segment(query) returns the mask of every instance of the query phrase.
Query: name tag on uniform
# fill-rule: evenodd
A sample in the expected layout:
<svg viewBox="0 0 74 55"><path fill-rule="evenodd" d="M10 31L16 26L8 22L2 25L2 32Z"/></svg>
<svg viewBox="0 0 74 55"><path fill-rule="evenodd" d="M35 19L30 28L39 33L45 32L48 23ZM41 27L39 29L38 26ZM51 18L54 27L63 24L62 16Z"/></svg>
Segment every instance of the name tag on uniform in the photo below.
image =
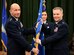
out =
<svg viewBox="0 0 74 55"><path fill-rule="evenodd" d="M57 32L58 31L58 27L57 26L54 30L54 32Z"/></svg>

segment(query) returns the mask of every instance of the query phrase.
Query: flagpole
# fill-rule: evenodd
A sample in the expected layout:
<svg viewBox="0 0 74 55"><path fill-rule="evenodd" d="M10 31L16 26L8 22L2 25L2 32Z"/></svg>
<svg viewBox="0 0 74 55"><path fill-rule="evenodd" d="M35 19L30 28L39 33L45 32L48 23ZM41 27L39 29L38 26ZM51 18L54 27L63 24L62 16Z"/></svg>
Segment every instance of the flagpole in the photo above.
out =
<svg viewBox="0 0 74 55"><path fill-rule="evenodd" d="M42 6L43 0L40 0L40 4L38 16L37 23L42 17ZM43 26L38 24L38 26L36 32L36 38L34 39L39 39L41 28ZM38 49L38 44L36 43L34 44L37 49ZM39 27L39 31L38 33L38 29ZM33 54L36 55L38 54Z"/></svg>
<svg viewBox="0 0 74 55"><path fill-rule="evenodd" d="M7 51L7 48L4 43L2 39L1 40L2 44L6 51ZM2 49L4 50L3 47Z"/></svg>
<svg viewBox="0 0 74 55"><path fill-rule="evenodd" d="M45 4L45 0L42 0L42 6L41 9L43 6L46 7ZM36 39L39 39L40 33L40 32L36 35ZM37 49L38 49L38 44L36 43L34 44ZM33 54L36 55L38 54ZM42 25L41 26L42 28Z"/></svg>

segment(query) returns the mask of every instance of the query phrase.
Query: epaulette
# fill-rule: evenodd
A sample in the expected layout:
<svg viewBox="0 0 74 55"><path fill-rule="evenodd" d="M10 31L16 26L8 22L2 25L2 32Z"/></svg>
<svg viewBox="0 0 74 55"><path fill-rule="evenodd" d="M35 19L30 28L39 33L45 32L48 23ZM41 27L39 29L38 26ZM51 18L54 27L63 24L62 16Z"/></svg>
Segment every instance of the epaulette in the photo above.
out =
<svg viewBox="0 0 74 55"><path fill-rule="evenodd" d="M12 17L11 19L8 20L11 21L12 21Z"/></svg>

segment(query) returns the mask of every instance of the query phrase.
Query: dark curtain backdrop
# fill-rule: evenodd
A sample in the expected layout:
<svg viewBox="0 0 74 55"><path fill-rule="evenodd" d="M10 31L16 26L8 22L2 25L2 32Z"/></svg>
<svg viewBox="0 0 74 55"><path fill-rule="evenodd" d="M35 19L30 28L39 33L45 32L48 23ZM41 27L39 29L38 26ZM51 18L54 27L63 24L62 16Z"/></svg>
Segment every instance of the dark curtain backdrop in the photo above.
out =
<svg viewBox="0 0 74 55"><path fill-rule="evenodd" d="M11 4L15 2L16 3L18 3L21 7L21 11L22 11L20 19L23 23L24 25L24 27L28 28L32 27L37 18L38 14L39 4L40 0L7 0L7 7L8 17L9 15L9 8ZM69 27L69 42L71 40L74 30L74 15L73 17L74 13L74 10L73 12L74 6L73 7L74 3L74 0L46 0L46 8L47 6L46 10L48 14L48 19L49 23L51 21L53 21L52 14L52 9L57 6L62 7L64 11L64 20L68 23ZM0 1L0 6L1 4L0 9L0 19L1 17L1 13L2 7L1 9L2 6ZM28 37L30 41L31 39L32 41L32 37ZM1 21L1 18L0 20ZM0 23L1 25L1 22Z"/></svg>

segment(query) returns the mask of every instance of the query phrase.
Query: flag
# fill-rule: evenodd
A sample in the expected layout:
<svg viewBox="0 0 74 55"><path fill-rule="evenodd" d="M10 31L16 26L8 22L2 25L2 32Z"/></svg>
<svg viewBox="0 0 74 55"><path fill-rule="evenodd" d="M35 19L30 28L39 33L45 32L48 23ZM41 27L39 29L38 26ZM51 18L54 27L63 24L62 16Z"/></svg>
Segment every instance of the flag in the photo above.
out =
<svg viewBox="0 0 74 55"><path fill-rule="evenodd" d="M44 2L43 0L40 0L40 5L39 9L38 16L37 20L38 26L36 30L36 35L35 39L38 39L43 40L44 38L44 34L45 33L41 32L42 24L41 17L42 19L42 11L47 9L45 8L44 4L43 6ZM32 44L32 46L38 48L39 50L39 51L38 55L46 55L45 54L45 50L44 46L38 44L33 41ZM31 54L33 55L37 55L38 54ZM39 23L38 24L38 22L39 22Z"/></svg>
<svg viewBox="0 0 74 55"><path fill-rule="evenodd" d="M4 48L4 51L7 51L7 37L6 32L4 27L5 27L6 22L7 18L6 7L6 0L2 0L2 24L1 31L2 29L1 38L2 36L1 41Z"/></svg>

